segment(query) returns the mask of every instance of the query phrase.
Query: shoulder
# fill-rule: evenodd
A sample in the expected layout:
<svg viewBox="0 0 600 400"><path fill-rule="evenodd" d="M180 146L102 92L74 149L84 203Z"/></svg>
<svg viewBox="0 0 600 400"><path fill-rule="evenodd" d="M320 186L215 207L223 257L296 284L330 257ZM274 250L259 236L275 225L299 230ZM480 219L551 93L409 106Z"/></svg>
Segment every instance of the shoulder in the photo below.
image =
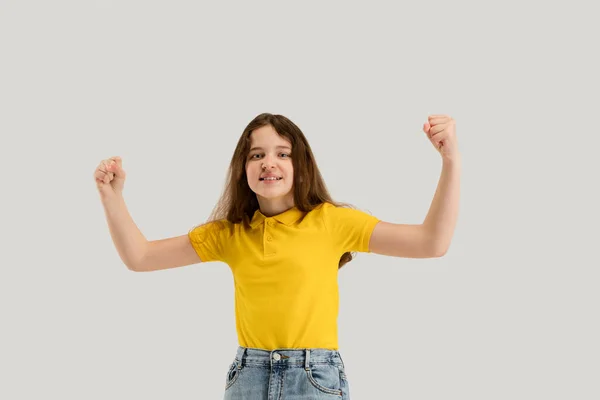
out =
<svg viewBox="0 0 600 400"><path fill-rule="evenodd" d="M378 218L365 211L358 209L353 206L342 203L335 204L331 203L323 203L320 209L326 229L333 239L335 244L335 248L344 252L351 252L355 251L362 252L367 252L369 248L369 240L374 228L380 221Z"/></svg>
<svg viewBox="0 0 600 400"><path fill-rule="evenodd" d="M330 203L323 203L319 209L319 213L326 228L332 233L349 234L356 231L371 231L380 220L376 217L367 212L346 204L338 205Z"/></svg>
<svg viewBox="0 0 600 400"><path fill-rule="evenodd" d="M322 215L326 218L335 219L365 219L363 218L372 219L377 219L368 212L354 207L346 204L338 205L328 202L324 202L318 206Z"/></svg>
<svg viewBox="0 0 600 400"><path fill-rule="evenodd" d="M313 218L317 218L323 220L327 219L331 214L336 212L337 206L329 202L324 202L315 206L307 215Z"/></svg>
<svg viewBox="0 0 600 400"><path fill-rule="evenodd" d="M225 219L215 220L206 222L196 226L191 229L188 234L191 238L196 239L201 239L210 236L225 234L233 232L235 224L232 223Z"/></svg>
<svg viewBox="0 0 600 400"><path fill-rule="evenodd" d="M324 214L336 213L340 209L346 208L343 206L339 206L330 202L323 202L314 207L312 211L317 213Z"/></svg>

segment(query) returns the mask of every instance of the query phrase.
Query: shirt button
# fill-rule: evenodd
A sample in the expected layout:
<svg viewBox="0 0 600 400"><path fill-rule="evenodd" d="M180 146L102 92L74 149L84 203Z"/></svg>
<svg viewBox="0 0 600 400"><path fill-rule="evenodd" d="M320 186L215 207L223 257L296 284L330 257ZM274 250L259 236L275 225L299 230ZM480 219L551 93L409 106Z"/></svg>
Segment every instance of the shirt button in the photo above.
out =
<svg viewBox="0 0 600 400"><path fill-rule="evenodd" d="M270 237L269 235L267 238L267 241L271 241L272 239L271 235Z"/></svg>
<svg viewBox="0 0 600 400"><path fill-rule="evenodd" d="M278 361L279 359L280 361L281 356L277 353L276 352L273 356L274 360Z"/></svg>

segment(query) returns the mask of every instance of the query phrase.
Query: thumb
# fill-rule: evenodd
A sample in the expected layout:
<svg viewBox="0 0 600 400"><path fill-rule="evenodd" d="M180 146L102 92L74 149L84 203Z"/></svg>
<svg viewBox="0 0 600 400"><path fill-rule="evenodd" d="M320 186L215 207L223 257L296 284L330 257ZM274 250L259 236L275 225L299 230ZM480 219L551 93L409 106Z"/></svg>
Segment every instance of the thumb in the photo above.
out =
<svg viewBox="0 0 600 400"><path fill-rule="evenodd" d="M423 127L423 131L429 136L429 130L431 129L431 125L428 123L424 123Z"/></svg>

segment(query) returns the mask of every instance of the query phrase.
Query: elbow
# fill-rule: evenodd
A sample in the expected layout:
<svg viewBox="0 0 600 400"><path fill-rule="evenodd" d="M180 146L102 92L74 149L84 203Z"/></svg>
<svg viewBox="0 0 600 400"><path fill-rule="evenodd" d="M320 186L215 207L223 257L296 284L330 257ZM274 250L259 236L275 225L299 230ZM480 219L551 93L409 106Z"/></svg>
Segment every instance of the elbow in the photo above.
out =
<svg viewBox="0 0 600 400"><path fill-rule="evenodd" d="M428 253L430 258L438 258L443 257L447 253L448 247L434 241L428 247L427 255Z"/></svg>
<svg viewBox="0 0 600 400"><path fill-rule="evenodd" d="M125 264L127 268L131 271L136 272L143 272L147 269L145 269L145 264L147 263L147 259L145 255L145 254L137 257L133 257L129 259L126 260Z"/></svg>
<svg viewBox="0 0 600 400"><path fill-rule="evenodd" d="M440 258L444 256L445 256L446 252L447 251L436 251L438 252L434 252L431 258Z"/></svg>
<svg viewBox="0 0 600 400"><path fill-rule="evenodd" d="M139 272L139 270L135 265L131 264L126 264L127 269L130 271L135 272Z"/></svg>
<svg viewBox="0 0 600 400"><path fill-rule="evenodd" d="M129 262L125 264L127 268L127 269L133 272L143 272L144 270L141 263L139 262Z"/></svg>
<svg viewBox="0 0 600 400"><path fill-rule="evenodd" d="M445 256L448 250L448 247L444 247L442 248L438 248L433 251L433 258L440 258Z"/></svg>
<svg viewBox="0 0 600 400"><path fill-rule="evenodd" d="M428 240L430 253L432 258L439 258L445 256L447 252L449 247L449 243L445 240L440 237L438 237L431 235Z"/></svg>

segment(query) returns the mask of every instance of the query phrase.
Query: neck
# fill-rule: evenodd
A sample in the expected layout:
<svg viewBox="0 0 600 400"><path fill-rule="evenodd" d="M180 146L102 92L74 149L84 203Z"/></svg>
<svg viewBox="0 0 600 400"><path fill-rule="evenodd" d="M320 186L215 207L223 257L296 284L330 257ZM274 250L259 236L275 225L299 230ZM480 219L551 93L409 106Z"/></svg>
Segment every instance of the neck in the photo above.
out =
<svg viewBox="0 0 600 400"><path fill-rule="evenodd" d="M268 217L280 214L294 207L294 203L293 198L281 199L268 199L262 198L258 196L259 207L262 214Z"/></svg>

